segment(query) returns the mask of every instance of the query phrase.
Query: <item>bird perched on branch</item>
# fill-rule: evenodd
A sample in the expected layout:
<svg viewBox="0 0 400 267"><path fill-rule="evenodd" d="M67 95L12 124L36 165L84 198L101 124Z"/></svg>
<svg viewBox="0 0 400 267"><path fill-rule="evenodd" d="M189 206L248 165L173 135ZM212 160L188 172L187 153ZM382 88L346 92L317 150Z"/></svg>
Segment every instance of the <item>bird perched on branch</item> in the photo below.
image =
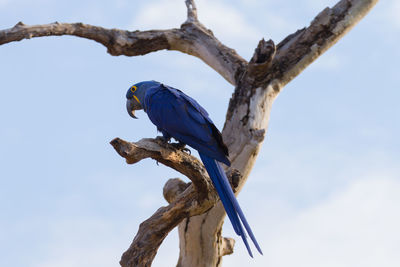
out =
<svg viewBox="0 0 400 267"><path fill-rule="evenodd" d="M127 102L127 110L130 116L136 119L135 111L143 109L145 111L152 122L162 134L162 139L167 143L172 137L180 143L182 148L186 144L197 150L204 165L222 202L226 212L231 222L235 232L242 237L244 243L251 257L253 256L247 240L245 229L258 250L262 255L262 252L233 192L229 182L223 169L219 162L223 163L230 167L230 162L228 158L228 149L223 142L221 133L213 123L205 109L199 105L196 101L179 90L155 81L144 81L136 84L130 87L126 94Z"/></svg>

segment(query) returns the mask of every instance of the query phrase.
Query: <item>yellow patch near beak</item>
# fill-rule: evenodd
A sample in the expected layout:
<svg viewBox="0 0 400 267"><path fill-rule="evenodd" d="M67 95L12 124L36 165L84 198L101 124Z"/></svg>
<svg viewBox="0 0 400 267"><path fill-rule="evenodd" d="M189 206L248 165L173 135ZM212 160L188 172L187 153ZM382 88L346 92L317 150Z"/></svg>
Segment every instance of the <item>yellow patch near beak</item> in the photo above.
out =
<svg viewBox="0 0 400 267"><path fill-rule="evenodd" d="M134 95L133 96L138 103L141 104L138 98Z"/></svg>

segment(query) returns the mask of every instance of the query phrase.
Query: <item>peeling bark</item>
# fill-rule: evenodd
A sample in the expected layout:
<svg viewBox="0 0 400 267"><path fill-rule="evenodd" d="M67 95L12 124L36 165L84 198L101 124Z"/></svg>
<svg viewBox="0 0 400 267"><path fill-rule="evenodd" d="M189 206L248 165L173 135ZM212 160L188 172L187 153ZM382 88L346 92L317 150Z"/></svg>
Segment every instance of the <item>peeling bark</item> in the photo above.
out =
<svg viewBox="0 0 400 267"><path fill-rule="evenodd" d="M163 193L166 199L170 204L167 206L159 208L149 219L140 224L138 232L128 250L123 254L120 262L121 266L150 266L155 256L160 245L169 232L185 219L187 227L189 223L190 217L204 213L215 205L219 199L217 194L211 186L211 181L205 169L198 159L181 151L176 149L171 145L161 142L156 139L143 139L135 143L128 142L118 138L114 138L110 143L121 157L125 158L128 164L134 164L146 158L151 158L167 166L172 168L188 177L193 182L190 184L185 183L177 178L169 180L164 187ZM234 244L229 240L223 240L221 248L221 253L229 253ZM235 181L240 179L240 175L235 169L226 174L230 181Z"/></svg>
<svg viewBox="0 0 400 267"><path fill-rule="evenodd" d="M273 55L272 42L270 52L265 47L267 42L259 44L259 50L256 49L253 62L262 61L258 54L265 50L265 76L254 73L252 61L243 72L236 76L236 87L228 108L225 125L222 132L224 141L229 148L232 167L238 170L242 175L238 188L239 193L247 179L260 149L266 133L272 105L282 88L338 40L342 37L376 4L377 0L342 0L333 7L324 9L311 23L309 27L300 30L290 35L277 45L275 55ZM220 250L216 246L221 238L219 229L221 229L226 214L222 206L219 202L214 208L204 214L191 218L186 236L191 238L184 238L180 235L181 248L179 261L187 264L181 266L220 266L222 257ZM187 253L182 247L189 246L194 242L201 242L201 249Z"/></svg>
<svg viewBox="0 0 400 267"><path fill-rule="evenodd" d="M207 172L201 162L195 157L176 149L171 145L162 142L156 139L143 139L138 142L134 143L127 142L118 138L114 138L110 143L118 153L120 156L125 158L128 164L134 164L145 158L151 158L171 168L172 168L186 176L192 181L195 188L199 195L203 195L207 197L209 192L213 189L212 183L208 176Z"/></svg>
<svg viewBox="0 0 400 267"><path fill-rule="evenodd" d="M222 134L225 142L229 149L232 165L227 173L236 194L240 192L249 175L262 144L267 130L271 107L282 88L350 30L376 4L377 0L341 0L333 8L326 8L318 14L309 26L289 35L276 46L272 40L261 40L250 62L243 59L232 49L222 44L198 19L196 6L193 0L185 0L187 8L187 20L179 28L166 30L132 31L105 28L79 23L54 23L43 25L28 26L20 22L10 29L0 30L0 45L34 37L71 35L93 40L105 46L111 55L137 56L160 50L176 50L199 58L215 70L236 88L230 101ZM119 154L131 165L145 158L151 158L187 176L192 182L187 184L177 178L171 179L165 184L163 194L169 205L159 209L148 219L140 225L139 230L130 247L123 255L120 264L125 267L132 266L150 266L160 245L168 233L178 225L180 242L180 254L178 263L179 267L194 266L221 266L222 256L233 253L234 239L221 237L221 233L225 212L222 205L202 164L195 158L153 139L143 139L135 143L130 143L120 139L114 139L111 143Z"/></svg>
<svg viewBox="0 0 400 267"><path fill-rule="evenodd" d="M161 50L174 50L198 57L224 77L229 83L234 84L235 80L235 74L241 70L247 62L237 54L236 51L223 45L215 36L193 17L189 19L178 29L139 31L131 31L116 29L107 29L102 27L79 23L63 23L55 22L50 24L30 26L20 22L10 29L0 30L0 45L8 43L36 37L70 35L88 39L98 42L106 47L108 53L114 56L124 55L127 56L135 56L142 55ZM195 9L192 9L191 14L196 14Z"/></svg>

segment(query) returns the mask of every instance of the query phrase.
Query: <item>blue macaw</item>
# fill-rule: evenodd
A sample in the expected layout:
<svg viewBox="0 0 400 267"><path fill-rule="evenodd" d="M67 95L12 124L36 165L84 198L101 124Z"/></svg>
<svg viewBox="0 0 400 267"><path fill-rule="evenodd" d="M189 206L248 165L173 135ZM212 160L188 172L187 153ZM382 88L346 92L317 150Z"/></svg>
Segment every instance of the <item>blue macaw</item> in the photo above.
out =
<svg viewBox="0 0 400 267"><path fill-rule="evenodd" d="M213 123L205 109L199 105L196 101L179 90L155 81L145 81L137 83L129 88L126 95L127 101L127 111L131 117L136 118L135 114L135 110L144 110L152 122L162 134L164 141L169 141L172 137L177 140L182 144L186 144L197 150L204 165L222 202L225 209L235 231L242 239L251 257L253 257L244 229L245 228L258 251L263 254L233 192L225 173L219 162L223 163L230 167L230 162L228 158L228 149L223 142L221 133Z"/></svg>

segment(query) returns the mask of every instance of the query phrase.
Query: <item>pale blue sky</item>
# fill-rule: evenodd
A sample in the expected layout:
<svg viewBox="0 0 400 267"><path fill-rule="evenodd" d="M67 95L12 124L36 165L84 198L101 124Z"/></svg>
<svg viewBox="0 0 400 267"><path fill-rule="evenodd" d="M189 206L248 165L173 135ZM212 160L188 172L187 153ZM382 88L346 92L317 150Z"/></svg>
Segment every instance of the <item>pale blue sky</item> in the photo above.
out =
<svg viewBox="0 0 400 267"><path fill-rule="evenodd" d="M166 202L162 199L162 187L167 179L180 175L150 160L128 166L107 143L116 136L133 141L158 134L144 113L139 113L140 120L132 120L125 112L125 92L131 84L142 80L155 79L179 88L195 98L207 109L218 127L222 127L229 98L234 88L198 59L177 52L163 51L139 57L111 57L103 46L88 40L65 36L34 39L0 46L1 72L0 111L0 266L53 267L117 266L121 255L129 245L140 223ZM273 105L267 137L251 176L238 198L266 255L250 259L241 241L237 242L235 254L224 258L225 266L268 266L272 267L307 266L400 266L400 212L400 140L400 90L399 62L400 58L400 3L394 0L382 1L345 37L286 87ZM19 21L30 24L55 22L82 22L112 28L141 29L178 27L185 19L184 0L100 1L0 0L0 28L10 28ZM259 39L272 38L276 43L292 32L309 24L318 12L335 1L306 0L302 1L198 0L199 18L225 43L238 51L245 58L250 58ZM175 232L167 238L154 262L154 266L174 266L178 253L177 237ZM235 236L228 222L223 229L226 236Z"/></svg>

